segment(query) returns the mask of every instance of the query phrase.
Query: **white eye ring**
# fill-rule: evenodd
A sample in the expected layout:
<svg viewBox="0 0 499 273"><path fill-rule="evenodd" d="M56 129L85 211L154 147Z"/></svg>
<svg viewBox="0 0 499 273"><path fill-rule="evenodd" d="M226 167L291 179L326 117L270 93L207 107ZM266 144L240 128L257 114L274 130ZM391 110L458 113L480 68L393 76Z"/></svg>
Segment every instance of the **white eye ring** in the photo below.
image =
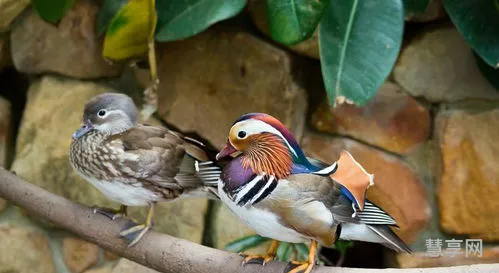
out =
<svg viewBox="0 0 499 273"><path fill-rule="evenodd" d="M104 118L107 114L107 111L104 109L100 109L102 110L99 110L97 114L100 118Z"/></svg>

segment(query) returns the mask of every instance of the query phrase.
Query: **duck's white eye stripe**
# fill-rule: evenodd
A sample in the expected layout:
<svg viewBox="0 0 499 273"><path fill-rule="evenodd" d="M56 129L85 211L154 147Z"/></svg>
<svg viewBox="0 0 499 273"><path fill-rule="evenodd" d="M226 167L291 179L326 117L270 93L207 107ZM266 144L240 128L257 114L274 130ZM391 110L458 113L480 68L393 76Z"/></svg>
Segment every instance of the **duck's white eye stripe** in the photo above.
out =
<svg viewBox="0 0 499 273"><path fill-rule="evenodd" d="M276 129L270 125L262 121L253 119L251 120L246 120L239 122L240 126L240 130L238 131L245 131L247 136L250 135L259 134L265 132L271 133L277 135L282 139L283 139L286 144L291 151L295 156L298 156L296 152L292 146L291 146L287 140L281 133L281 132Z"/></svg>

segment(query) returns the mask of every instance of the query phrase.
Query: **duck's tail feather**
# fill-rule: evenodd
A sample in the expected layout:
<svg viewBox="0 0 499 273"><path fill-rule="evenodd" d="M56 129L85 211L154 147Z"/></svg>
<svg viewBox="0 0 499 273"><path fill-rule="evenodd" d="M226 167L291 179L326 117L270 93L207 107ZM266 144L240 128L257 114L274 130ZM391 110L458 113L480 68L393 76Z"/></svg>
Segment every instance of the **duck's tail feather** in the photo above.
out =
<svg viewBox="0 0 499 273"><path fill-rule="evenodd" d="M189 189L183 194L186 197L206 197L212 199L218 199L217 188L219 178L222 172L222 166L215 160L216 150L210 148L194 138L184 137L185 154L179 169L179 171L175 178L185 189Z"/></svg>
<svg viewBox="0 0 499 273"><path fill-rule="evenodd" d="M370 225L358 223L342 223L341 233L340 231L339 239L345 240L358 241L377 243L381 244L397 252L408 253L413 253L409 246L404 242L391 230L389 226L385 225Z"/></svg>
<svg viewBox="0 0 499 273"><path fill-rule="evenodd" d="M367 225L369 229L373 231L384 240L383 245L397 252L402 253L409 253L409 254L413 253L413 252L409 246L401 239L395 234L391 228L385 225Z"/></svg>

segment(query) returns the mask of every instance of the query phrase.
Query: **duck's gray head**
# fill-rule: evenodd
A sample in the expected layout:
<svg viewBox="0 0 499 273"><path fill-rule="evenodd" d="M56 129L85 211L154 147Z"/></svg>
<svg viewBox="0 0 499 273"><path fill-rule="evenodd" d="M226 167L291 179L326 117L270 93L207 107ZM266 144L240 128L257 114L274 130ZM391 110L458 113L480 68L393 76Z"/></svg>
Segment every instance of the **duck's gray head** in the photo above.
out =
<svg viewBox="0 0 499 273"><path fill-rule="evenodd" d="M92 98L87 102L84 108L83 119L83 125L73 134L73 138L77 139L92 130L96 130L102 133L112 135L123 132L131 128L137 123L138 115L138 111L132 99L126 95L118 93L103 93Z"/></svg>

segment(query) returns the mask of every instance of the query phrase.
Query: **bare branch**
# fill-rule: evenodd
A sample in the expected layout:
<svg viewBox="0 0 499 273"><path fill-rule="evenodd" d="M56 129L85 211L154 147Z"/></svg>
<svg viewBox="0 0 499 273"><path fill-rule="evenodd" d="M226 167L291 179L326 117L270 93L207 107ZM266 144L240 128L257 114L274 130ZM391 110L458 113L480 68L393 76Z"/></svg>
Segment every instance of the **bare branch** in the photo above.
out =
<svg viewBox="0 0 499 273"><path fill-rule="evenodd" d="M74 233L79 236L125 258L165 273L175 273L179 272L194 273L216 272L221 273L248 272L282 273L286 265L282 262L271 262L263 268L258 265L251 265L241 266L242 258L236 254L210 248L181 239L152 231L147 233L139 243L131 248L127 249L126 245L118 236L120 225L125 220L112 221L101 215L92 213L91 209L75 203L46 191L21 179L4 169L0 167L0 196L34 215L51 221L55 224ZM483 264L479 265L418 269L362 269L318 266L313 272L318 273L373 273L381 271L387 273L430 273L499 272L499 264Z"/></svg>

